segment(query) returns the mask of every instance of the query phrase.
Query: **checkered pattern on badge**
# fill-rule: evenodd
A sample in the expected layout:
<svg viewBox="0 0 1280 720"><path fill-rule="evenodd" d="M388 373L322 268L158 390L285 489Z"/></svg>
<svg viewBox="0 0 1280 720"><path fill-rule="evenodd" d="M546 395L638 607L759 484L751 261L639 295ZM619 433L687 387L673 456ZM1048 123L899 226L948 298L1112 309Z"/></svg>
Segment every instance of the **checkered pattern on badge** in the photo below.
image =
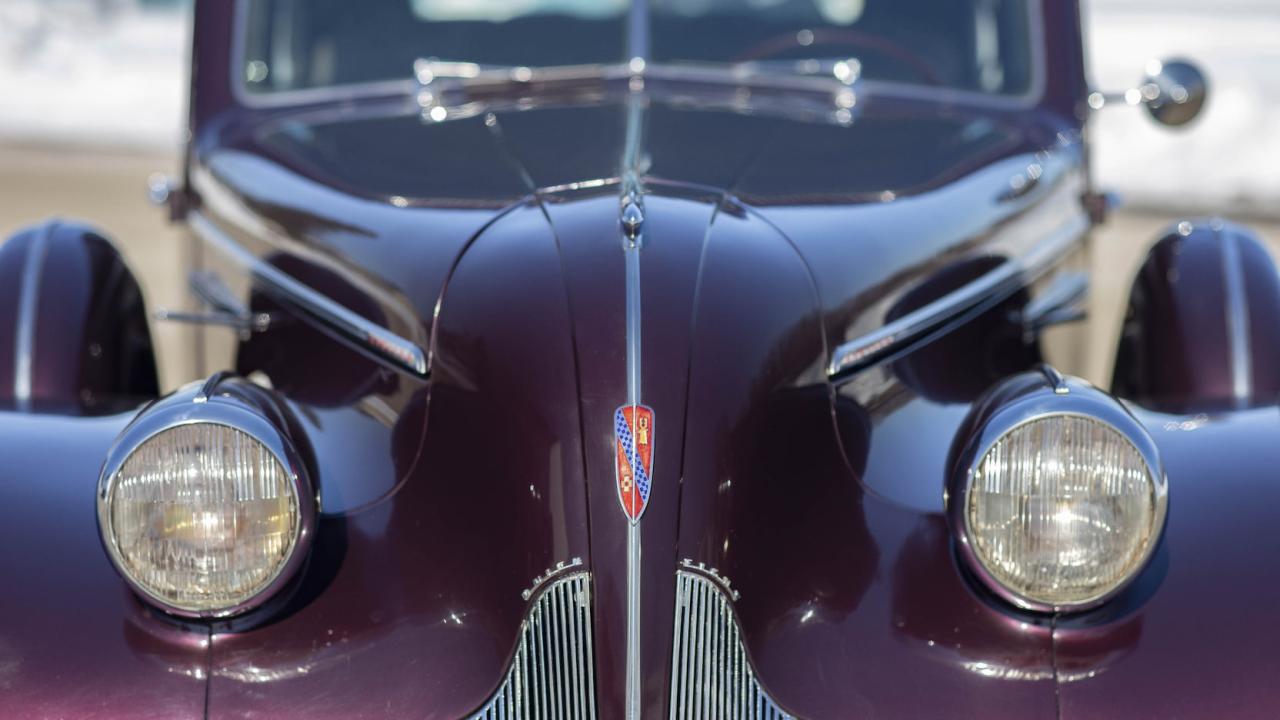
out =
<svg viewBox="0 0 1280 720"><path fill-rule="evenodd" d="M624 408L619 408L615 414L615 427L616 435L635 477L636 487L639 492L642 507L646 504L650 494L650 479L639 454L634 445L632 430L624 413Z"/></svg>

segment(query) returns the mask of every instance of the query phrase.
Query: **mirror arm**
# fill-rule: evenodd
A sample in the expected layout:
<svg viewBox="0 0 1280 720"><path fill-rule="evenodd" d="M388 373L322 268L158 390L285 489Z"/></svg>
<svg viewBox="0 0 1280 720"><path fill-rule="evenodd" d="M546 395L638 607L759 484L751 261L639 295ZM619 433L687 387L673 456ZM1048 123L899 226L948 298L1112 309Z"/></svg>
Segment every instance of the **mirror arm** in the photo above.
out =
<svg viewBox="0 0 1280 720"><path fill-rule="evenodd" d="M242 340L246 340L253 334L267 331L272 326L273 316L269 313L253 312L243 305L217 276L209 271L193 271L189 276L189 284L193 293L209 311L202 313L179 311L162 308L152 314L155 320L229 327L237 331Z"/></svg>
<svg viewBox="0 0 1280 720"><path fill-rule="evenodd" d="M1146 74L1140 84L1122 92L1091 91L1086 99L1092 110L1100 110L1109 105L1122 103L1131 106L1143 105L1155 120L1166 126L1182 126L1194 119L1202 109L1207 95L1207 82L1202 72L1191 63L1181 60L1152 61L1147 64Z"/></svg>
<svg viewBox="0 0 1280 720"><path fill-rule="evenodd" d="M1091 108L1095 110L1100 110L1110 105L1119 104L1134 106L1153 103L1160 99L1161 91L1155 83L1149 82L1122 92L1094 91L1089 94L1088 101Z"/></svg>

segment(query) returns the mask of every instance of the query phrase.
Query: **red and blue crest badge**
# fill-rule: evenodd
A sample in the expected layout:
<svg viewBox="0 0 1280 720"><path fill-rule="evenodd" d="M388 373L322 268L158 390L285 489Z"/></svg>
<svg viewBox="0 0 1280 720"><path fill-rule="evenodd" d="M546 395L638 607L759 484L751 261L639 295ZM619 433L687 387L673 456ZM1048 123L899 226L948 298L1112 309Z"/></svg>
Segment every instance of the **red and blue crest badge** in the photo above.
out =
<svg viewBox="0 0 1280 720"><path fill-rule="evenodd" d="M632 522L637 522L646 508L651 489L651 474L653 459L653 412L650 408L639 405L624 405L615 411L616 462L619 497L623 509Z"/></svg>

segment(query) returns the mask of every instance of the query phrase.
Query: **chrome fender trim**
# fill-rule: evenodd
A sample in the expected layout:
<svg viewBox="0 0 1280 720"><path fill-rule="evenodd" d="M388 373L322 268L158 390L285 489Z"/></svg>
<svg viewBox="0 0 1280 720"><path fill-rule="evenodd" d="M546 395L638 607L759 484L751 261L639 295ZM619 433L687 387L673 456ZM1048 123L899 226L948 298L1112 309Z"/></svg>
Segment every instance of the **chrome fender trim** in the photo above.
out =
<svg viewBox="0 0 1280 720"><path fill-rule="evenodd" d="M421 377L428 376L426 352L414 342L373 323L302 283L252 254L222 230L199 210L192 210L187 219L192 230L211 247L247 270L255 281L265 289L298 307L344 337L352 341L392 365Z"/></svg>
<svg viewBox="0 0 1280 720"><path fill-rule="evenodd" d="M884 325L879 329L836 347L827 369L828 378L834 383L841 384L857 373L895 354L971 312L997 303L1043 275L1076 247L1079 240L1091 227L1086 215L1077 214L1022 256L1011 259L965 285L920 308Z"/></svg>

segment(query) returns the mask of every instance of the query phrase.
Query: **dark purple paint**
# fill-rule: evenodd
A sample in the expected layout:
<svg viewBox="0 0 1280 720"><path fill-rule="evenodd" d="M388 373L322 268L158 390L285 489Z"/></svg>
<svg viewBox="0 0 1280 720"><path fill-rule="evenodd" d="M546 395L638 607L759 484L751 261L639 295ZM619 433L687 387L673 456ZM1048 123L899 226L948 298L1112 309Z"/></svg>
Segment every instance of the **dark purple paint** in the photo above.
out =
<svg viewBox="0 0 1280 720"><path fill-rule="evenodd" d="M1174 226L1151 248L1133 283L1112 382L1114 392L1152 407L1181 412L1275 403L1280 394L1280 281L1268 250L1249 229L1214 219L1182 223L1185 232ZM1241 328L1242 352L1248 356L1248 365L1236 366L1233 355L1229 282L1239 282L1240 311L1248 321ZM1244 375L1244 397L1236 397L1235 372L1238 367ZM1230 278L1230 264L1236 266L1236 277ZM1234 243L1235 253L1228 252L1227 243Z"/></svg>
<svg viewBox="0 0 1280 720"><path fill-rule="evenodd" d="M1167 718L1177 716L1252 718L1273 717L1280 706L1280 689L1271 679L1280 669L1280 660L1275 653L1274 614L1280 599L1280 580L1270 559L1280 552L1274 517L1280 494L1275 475L1280 449L1274 439L1280 431L1280 418L1274 406L1206 417L1137 413L1159 445L1171 484L1168 525L1161 549L1133 592L1140 597L1059 627L1055 644L1064 681L1060 686L1063 717ZM1077 671L1083 659L1092 656L1105 664L1092 674Z"/></svg>
<svg viewBox="0 0 1280 720"><path fill-rule="evenodd" d="M110 241L80 223L52 220L21 230L0 247L0 338L5 338L4 352L0 352L0 378L16 377L16 352L24 284L35 282L31 311L36 322L31 336L30 407L38 412L77 415L100 415L118 412L156 395L158 388L152 345L139 285ZM13 408L16 401L15 383L0 381L0 408ZM41 254L34 264L28 264L33 252Z"/></svg>
<svg viewBox="0 0 1280 720"><path fill-rule="evenodd" d="M208 630L183 630L152 612L129 591L107 560L97 530L94 502L98 474L108 446L133 413L92 419L0 413L0 435L5 443L0 478L0 577L5 578L0 604L0 714L14 719L58 717L97 718L160 717L199 717L205 706Z"/></svg>
<svg viewBox="0 0 1280 720"><path fill-rule="evenodd" d="M804 717L1165 717L1190 711L1262 716L1275 702L1269 616L1280 583L1240 548L1267 556L1278 418L1271 409L1208 418L1141 415L1161 445L1173 488L1168 534L1151 567L1111 605L1059 621L1017 613L977 589L957 562L940 504L950 443L980 383L1036 361L1036 348L1009 343L1007 305L834 391L821 372L833 345L927 299L971 270L962 258L1023 248L1042 230L1080 214L1087 158L1080 147L1064 149L1066 171L1025 202L1001 201L1011 164L1080 130L1085 90L1077 8L1072 0L1045 0L1047 87L1038 107L1001 110L869 97L852 129L654 104L647 117L646 150L652 158L642 269L643 402L657 413L652 497L643 521L642 671L645 717L666 716L676 564L685 557L719 568L743 594L736 607L760 679L783 706ZM625 398L623 259L617 235L617 187L532 195L537 187L615 176L623 138L624 108L614 100L498 115L503 141L476 118L428 126L396 112L368 118L389 103L285 111L238 108L229 87L232 3L196 3L189 201L276 266L429 349L429 383L387 370L265 296L251 296L256 309L277 313L280 326L243 344L222 330L205 333L209 359L230 348L238 371L267 373L302 425L326 512L296 594L261 624L216 626L180 625L147 611L109 568L92 523L93 488L107 445L129 416L82 420L0 415L7 448L0 486L0 575L11 582L0 601L0 687L9 716L460 717L477 708L503 678L526 606L519 593L550 565L581 556L594 575L597 701L601 718L621 717L624 694L625 522L615 491L611 413ZM1250 306L1271 307L1265 279L1249 270ZM971 344L985 355L953 365L940 349ZM13 277L16 252L0 253L0 280ZM265 222L279 237L253 237L245 219ZM0 281L0 311L12 307L12 285ZM203 249L198 264L233 273ZM1213 341L1187 354L1213 360ZM0 312L0 336L11 330L12 313Z"/></svg>

